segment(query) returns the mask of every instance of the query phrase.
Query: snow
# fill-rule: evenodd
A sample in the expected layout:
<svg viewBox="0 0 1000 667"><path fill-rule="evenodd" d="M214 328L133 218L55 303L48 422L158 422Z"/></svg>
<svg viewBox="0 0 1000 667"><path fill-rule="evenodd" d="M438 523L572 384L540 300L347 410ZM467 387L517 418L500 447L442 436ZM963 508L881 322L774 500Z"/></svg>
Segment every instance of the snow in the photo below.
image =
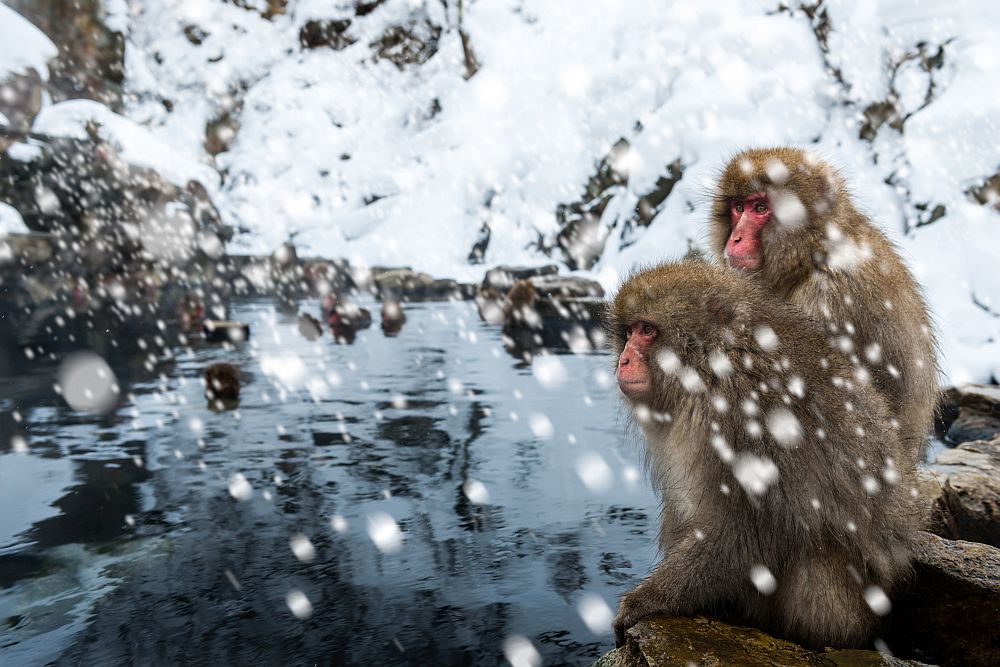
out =
<svg viewBox="0 0 1000 667"><path fill-rule="evenodd" d="M45 34L11 8L0 3L0 82L13 75L22 74L29 70L34 70L43 80L47 80L49 74L47 63L58 54L57 48Z"/></svg>
<svg viewBox="0 0 1000 667"><path fill-rule="evenodd" d="M18 234L27 233L30 231L27 227L18 211L8 204L0 202L0 239L9 234Z"/></svg>
<svg viewBox="0 0 1000 667"><path fill-rule="evenodd" d="M196 153L187 154L176 149L168 136L158 136L130 119L113 112L105 106L95 101L80 99L62 102L45 107L35 118L32 128L34 132L55 136L86 139L86 123L92 120L100 124L99 135L119 148L123 159L135 165L155 169L167 180L183 187L190 180L200 181L211 192L218 186L219 176L210 166L197 161Z"/></svg>
<svg viewBox="0 0 1000 667"><path fill-rule="evenodd" d="M102 132L122 144L127 159L158 169L174 183L196 178L207 185L227 224L251 230L237 237L230 250L267 253L292 238L302 255L342 256L360 265L406 265L438 276L478 282L485 268L498 264L539 264L561 259L538 248L555 240L557 205L578 202L597 164L620 138L631 145L614 163L629 181L614 189L600 221L610 236L602 256L589 273L610 290L636 266L671 259L705 246L708 194L720 166L740 148L778 144L807 147L842 171L858 204L896 243L925 290L938 326L944 382L985 381L1000 374L1000 274L996 273L998 212L966 195L1000 169L1000 69L1000 4L968 0L833 0L824 3L822 31L801 11L776 10L778 3L762 0L662 3L651 0L465 2L464 24L481 69L467 81L454 8L420 0L388 0L366 16L355 17L349 3L300 0L269 20L234 3L207 3L200 0L115 2L109 5L111 23L127 31L125 118L82 99L45 107L34 129L80 136L86 117L103 122ZM375 61L372 44L387 27L428 21L443 28L436 53L425 63L400 69L387 60ZM626 224L640 199L677 159L684 172L648 228ZM0 38L0 72L42 66L53 46L33 29L17 29L18 44L35 39L34 48L11 48ZM308 20L351 18L348 48L301 49L298 34ZM905 131L883 125L870 142L859 136L867 106L896 98ZM228 150L212 158L204 151L205 125L228 112L240 126ZM493 230L483 266L469 264L468 255L485 222ZM22 19L0 6L0 37ZM918 224L939 204L947 213L931 225ZM196 26L197 41L184 34Z"/></svg>

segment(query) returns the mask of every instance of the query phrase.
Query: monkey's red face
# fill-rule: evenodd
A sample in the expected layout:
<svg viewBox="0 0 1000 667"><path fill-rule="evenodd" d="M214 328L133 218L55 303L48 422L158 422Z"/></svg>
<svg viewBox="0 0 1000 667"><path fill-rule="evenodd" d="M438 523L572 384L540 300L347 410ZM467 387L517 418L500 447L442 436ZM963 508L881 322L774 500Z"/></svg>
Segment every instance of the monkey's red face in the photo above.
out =
<svg viewBox="0 0 1000 667"><path fill-rule="evenodd" d="M637 321L629 326L626 333L626 344L619 357L616 378L621 391L627 398L639 398L649 391L652 385L648 362L648 356L652 346L658 334L657 328L648 321Z"/></svg>
<svg viewBox="0 0 1000 667"><path fill-rule="evenodd" d="M731 204L730 212L732 229L725 248L725 256L730 266L737 269L751 270L759 268L761 260L762 234L764 228L771 216L772 211L766 194L758 192L741 199L734 200Z"/></svg>

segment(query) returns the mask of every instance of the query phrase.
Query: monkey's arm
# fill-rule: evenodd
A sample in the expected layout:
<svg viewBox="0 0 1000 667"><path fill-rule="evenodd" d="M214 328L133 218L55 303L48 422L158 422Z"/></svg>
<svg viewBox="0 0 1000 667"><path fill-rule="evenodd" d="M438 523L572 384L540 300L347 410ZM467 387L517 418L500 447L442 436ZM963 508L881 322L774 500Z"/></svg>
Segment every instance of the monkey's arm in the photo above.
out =
<svg viewBox="0 0 1000 667"><path fill-rule="evenodd" d="M674 615L692 613L739 595L750 582L748 567L741 581L735 581L726 573L744 570L741 563L719 563L720 555L728 554L730 559L744 550L741 535L728 535L725 544L719 543L720 536L706 536L700 541L690 532L671 546L666 556L655 568L651 574L634 589L622 596L617 614L613 622L616 646L624 645L626 631L642 618L654 614Z"/></svg>

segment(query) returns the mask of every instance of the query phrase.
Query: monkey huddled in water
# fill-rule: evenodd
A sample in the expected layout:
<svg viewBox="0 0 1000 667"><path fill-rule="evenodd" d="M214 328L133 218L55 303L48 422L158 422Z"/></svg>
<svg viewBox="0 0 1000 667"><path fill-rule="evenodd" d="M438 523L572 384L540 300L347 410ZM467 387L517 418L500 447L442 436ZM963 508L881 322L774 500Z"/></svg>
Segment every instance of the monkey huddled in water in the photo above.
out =
<svg viewBox="0 0 1000 667"><path fill-rule="evenodd" d="M645 437L647 462L655 488L664 502L659 541L664 558L638 587L623 596L614 623L616 643L622 645L628 627L649 614L717 613L810 646L862 646L870 641L895 585L908 570L917 514L910 490L914 482L915 460L894 419L892 402L882 395L858 360L829 343L823 327L737 271L704 263L684 262L641 271L623 284L608 311L608 332L617 361L616 379L632 416Z"/></svg>
<svg viewBox="0 0 1000 667"><path fill-rule="evenodd" d="M241 381L239 369L232 364L224 362L210 364L204 371L205 392L206 398L212 401L232 401L239 398Z"/></svg>

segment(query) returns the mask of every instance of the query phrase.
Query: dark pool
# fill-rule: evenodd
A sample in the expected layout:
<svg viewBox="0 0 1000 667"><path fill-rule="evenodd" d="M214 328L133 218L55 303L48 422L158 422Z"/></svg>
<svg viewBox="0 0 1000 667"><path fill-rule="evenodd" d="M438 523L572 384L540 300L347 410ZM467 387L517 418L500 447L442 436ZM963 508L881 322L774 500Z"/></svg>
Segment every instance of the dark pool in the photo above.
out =
<svg viewBox="0 0 1000 667"><path fill-rule="evenodd" d="M231 351L218 346L177 347L151 371L109 358L129 399L103 419L74 412L51 390L56 365L37 360L26 373L0 379L0 664L502 664L507 650L531 656L520 637L529 640L545 664L588 664L614 644L606 624L619 594L641 579L655 555L650 529L658 507L640 471L635 446L626 438L604 354L562 355L526 366L503 352L497 330L481 323L471 303L411 305L401 335L387 339L375 325L349 346L337 345L328 337L311 342L298 333L296 314L265 300L236 304L231 315L252 325L251 342ZM200 379L204 366L219 359L239 363L248 379L238 409L218 412L206 405ZM317 313L315 301L300 307Z"/></svg>

